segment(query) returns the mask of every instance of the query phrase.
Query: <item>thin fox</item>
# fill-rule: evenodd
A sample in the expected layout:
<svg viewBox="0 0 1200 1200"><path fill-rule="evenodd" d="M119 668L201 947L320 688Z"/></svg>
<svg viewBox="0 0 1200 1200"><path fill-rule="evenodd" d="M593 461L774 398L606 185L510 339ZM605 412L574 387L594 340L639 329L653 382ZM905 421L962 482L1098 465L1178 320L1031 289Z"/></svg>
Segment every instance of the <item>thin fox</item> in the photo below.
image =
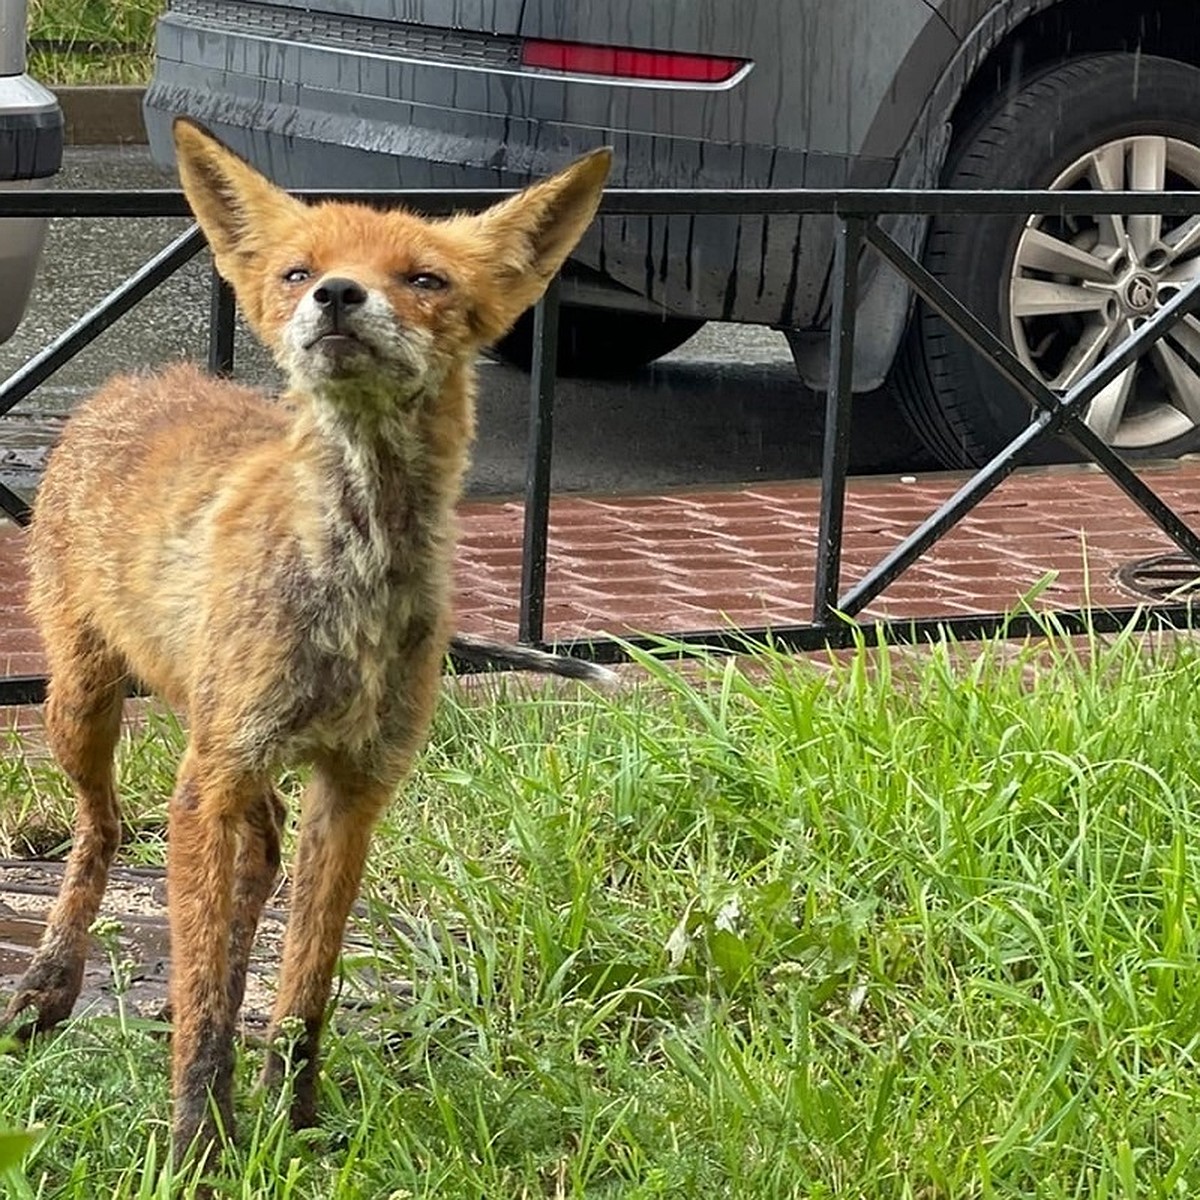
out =
<svg viewBox="0 0 1200 1200"><path fill-rule="evenodd" d="M259 914L278 877L283 806L271 781L280 764L309 763L274 1024L291 1017L301 1021L292 1120L299 1125L313 1121L319 1038L345 922L359 886L371 831L425 742L449 637L453 513L474 429L474 359L539 297L594 216L612 156L602 149L481 214L431 221L409 213L336 203L305 205L276 187L201 128L181 118L174 129L184 191L247 320L286 372L289 390L277 401L184 366L113 380L75 412L50 460L36 504L30 541L31 606L45 642L51 679L44 717L50 744L78 794L74 844L45 936L7 1011L47 1029L70 1013L80 989L88 938L121 831L112 762L126 680L136 677L185 715L189 734L169 808L168 890L171 943L173 1142L177 1157L232 1133L233 1030ZM278 1083L287 1066L274 1048L265 1082Z"/></svg>

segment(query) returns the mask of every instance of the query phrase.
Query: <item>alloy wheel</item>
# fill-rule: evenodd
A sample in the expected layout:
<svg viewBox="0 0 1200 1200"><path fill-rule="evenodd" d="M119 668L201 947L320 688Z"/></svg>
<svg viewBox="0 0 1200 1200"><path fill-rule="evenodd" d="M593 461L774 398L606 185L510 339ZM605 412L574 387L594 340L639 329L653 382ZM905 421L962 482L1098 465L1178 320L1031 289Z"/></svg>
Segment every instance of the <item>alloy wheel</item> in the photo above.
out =
<svg viewBox="0 0 1200 1200"><path fill-rule="evenodd" d="M1057 391L1066 391L1200 272L1200 215L1182 219L1148 215L1084 217L1034 216L1025 225L1015 250L1008 291L1010 327L1014 346L1023 361ZM1084 421L1099 436L1117 448L1145 450L1174 441L1200 428L1200 317L1188 315L1144 356L1126 369L1091 401ZM1074 161L1051 183L1052 190L1200 190L1200 147L1176 138L1141 134L1107 142Z"/></svg>

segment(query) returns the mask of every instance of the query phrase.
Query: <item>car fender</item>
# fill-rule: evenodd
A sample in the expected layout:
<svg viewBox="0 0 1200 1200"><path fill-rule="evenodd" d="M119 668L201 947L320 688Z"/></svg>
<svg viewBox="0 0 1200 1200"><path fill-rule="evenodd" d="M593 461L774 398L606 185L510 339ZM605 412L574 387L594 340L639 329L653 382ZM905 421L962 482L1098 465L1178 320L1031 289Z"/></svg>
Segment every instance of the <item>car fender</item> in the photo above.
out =
<svg viewBox="0 0 1200 1200"><path fill-rule="evenodd" d="M936 7L953 28L966 30L957 50L944 68L900 150L891 184L898 188L937 188L951 143L951 120L966 90L990 55L1026 21L1064 0L947 0ZM893 269L872 262L863 275L858 314L859 327L870 330L870 336L855 338L854 390L869 391L883 384L901 343L912 307L914 293ZM823 354L808 334L791 335L799 371L810 386L823 388L828 378L828 338L819 334ZM929 219L922 217L883 218L880 225L918 260L924 249Z"/></svg>

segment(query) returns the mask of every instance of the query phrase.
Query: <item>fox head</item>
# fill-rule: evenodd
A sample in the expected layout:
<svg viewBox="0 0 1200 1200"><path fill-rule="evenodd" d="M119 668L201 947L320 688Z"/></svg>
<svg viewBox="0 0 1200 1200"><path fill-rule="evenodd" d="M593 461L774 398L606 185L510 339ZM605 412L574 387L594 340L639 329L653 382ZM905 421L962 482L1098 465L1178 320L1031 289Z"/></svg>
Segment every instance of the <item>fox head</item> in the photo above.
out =
<svg viewBox="0 0 1200 1200"><path fill-rule="evenodd" d="M298 390L318 395L347 388L398 397L437 387L454 368L470 363L479 349L497 340L543 292L594 217L612 159L609 149L595 151L558 173L479 214L432 221L406 211L332 202L308 205L288 195L199 126L182 117L173 124L178 166L186 197L210 245L218 271L233 287L243 314Z"/></svg>

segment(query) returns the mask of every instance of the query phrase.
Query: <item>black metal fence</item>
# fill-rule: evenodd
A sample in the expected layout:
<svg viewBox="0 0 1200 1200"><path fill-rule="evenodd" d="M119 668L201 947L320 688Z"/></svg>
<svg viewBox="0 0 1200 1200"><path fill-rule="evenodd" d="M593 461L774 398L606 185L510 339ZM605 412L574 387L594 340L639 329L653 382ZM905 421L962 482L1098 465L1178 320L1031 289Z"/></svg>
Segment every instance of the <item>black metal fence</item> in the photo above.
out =
<svg viewBox="0 0 1200 1200"><path fill-rule="evenodd" d="M1184 553L1200 564L1200 538L1084 421L1087 404L1200 302L1200 279L1190 283L1063 395L1055 393L878 223L881 216L956 214L1192 216L1200 202L1192 193L861 190L607 191L600 210L605 215L827 216L835 222L830 382L827 392L819 531L816 547L797 546L797 554L816 553L812 621L801 625L671 632L672 641L732 650L758 640L799 650L848 645L866 630L891 642L921 641L947 633L961 639L1004 631L1016 636L1040 628L1039 617L1024 612L859 622L864 608L1014 471L1034 449L1050 438L1064 438L1103 469ZM841 554L851 412L851 384L860 258L869 251L879 255L1031 404L1031 424L861 578L842 590ZM559 291L556 280L535 312L519 623L519 640L543 647ZM0 385L1 416L204 248L203 238L193 225ZM189 215L181 192L78 191L0 193L0 216L105 217L160 217ZM508 193L498 191L322 192L298 193L309 198L340 198L382 206L402 204L432 216L485 207ZM1116 630L1136 621L1154 627L1188 625L1188 603L1056 611L1055 620L1065 631ZM208 364L218 374L233 370L235 300L228 287L213 274ZM594 637L556 644L559 651L608 663L626 655L616 638ZM44 678L16 676L0 679L0 705L39 702L44 694ZM0 484L0 507L22 525L30 518L27 504Z"/></svg>

